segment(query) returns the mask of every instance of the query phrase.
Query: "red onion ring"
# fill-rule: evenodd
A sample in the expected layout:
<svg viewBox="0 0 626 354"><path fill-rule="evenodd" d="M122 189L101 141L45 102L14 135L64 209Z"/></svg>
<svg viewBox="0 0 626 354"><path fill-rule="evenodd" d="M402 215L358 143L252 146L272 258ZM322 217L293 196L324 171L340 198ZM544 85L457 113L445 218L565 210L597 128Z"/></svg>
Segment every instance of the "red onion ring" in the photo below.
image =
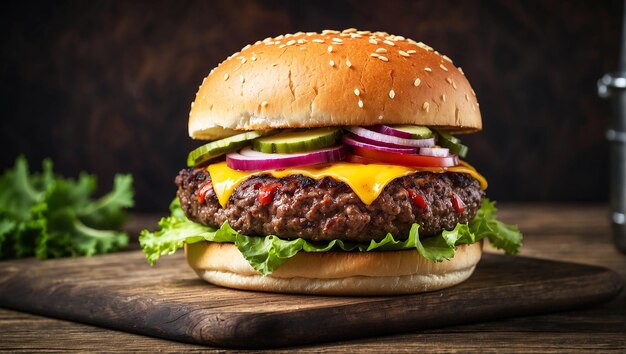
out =
<svg viewBox="0 0 626 354"><path fill-rule="evenodd" d="M350 136L346 135L342 136L342 141L344 144L353 146L373 149L387 152L391 152L407 154L417 154L417 148L399 148L387 147L371 144L356 140L352 137L355 137L351 134Z"/></svg>
<svg viewBox="0 0 626 354"><path fill-rule="evenodd" d="M413 135L410 133L396 129L392 127L385 125L376 125L371 127L371 131L372 130L379 133L387 135L395 136L400 138L411 139L413 138Z"/></svg>
<svg viewBox="0 0 626 354"><path fill-rule="evenodd" d="M262 170L281 169L299 166L306 166L343 160L346 155L346 150L345 146L341 145L328 148L310 151L305 153L287 154L270 154L254 151L249 147L243 149L239 152L226 154L226 160L228 167L237 170L249 171L252 170Z"/></svg>
<svg viewBox="0 0 626 354"><path fill-rule="evenodd" d="M449 156L449 149L445 148L420 148L419 150L419 154L421 155L430 156L441 157L445 157Z"/></svg>
<svg viewBox="0 0 626 354"><path fill-rule="evenodd" d="M432 147L435 143L434 138L418 139L406 139L374 132L374 131L360 127L351 127L346 128L355 135L358 140L375 145L396 148L417 147Z"/></svg>

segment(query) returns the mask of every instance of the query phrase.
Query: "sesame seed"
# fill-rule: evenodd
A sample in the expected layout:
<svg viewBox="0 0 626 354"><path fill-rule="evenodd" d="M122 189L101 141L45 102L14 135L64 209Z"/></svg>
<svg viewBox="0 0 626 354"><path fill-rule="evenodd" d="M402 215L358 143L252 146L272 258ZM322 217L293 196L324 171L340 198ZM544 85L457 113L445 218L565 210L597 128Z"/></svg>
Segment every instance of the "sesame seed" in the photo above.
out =
<svg viewBox="0 0 626 354"><path fill-rule="evenodd" d="M251 57L251 61L256 61L257 58L255 57Z"/></svg>
<svg viewBox="0 0 626 354"><path fill-rule="evenodd" d="M243 65L246 61L246 59L244 58L243 59L242 57L241 62Z"/></svg>
<svg viewBox="0 0 626 354"><path fill-rule="evenodd" d="M409 57L409 54L407 52L400 50L399 53L400 55L405 57Z"/></svg>
<svg viewBox="0 0 626 354"><path fill-rule="evenodd" d="M300 36L304 35L304 32L298 31L300 32L297 32L293 35L296 36Z"/></svg>
<svg viewBox="0 0 626 354"><path fill-rule="evenodd" d="M425 67L424 70L428 72L432 72L432 69L428 67Z"/></svg>
<svg viewBox="0 0 626 354"><path fill-rule="evenodd" d="M339 38L333 38L332 41L336 43L343 43L343 40Z"/></svg>
<svg viewBox="0 0 626 354"><path fill-rule="evenodd" d="M372 32L368 31L357 31L358 34L364 35L368 35Z"/></svg>
<svg viewBox="0 0 626 354"><path fill-rule="evenodd" d="M212 73L216 70L215 69L216 68L211 69L210 73L209 74L209 75L214 74Z"/></svg>
<svg viewBox="0 0 626 354"><path fill-rule="evenodd" d="M450 84L452 84L452 79L448 77L444 80Z"/></svg>
<svg viewBox="0 0 626 354"><path fill-rule="evenodd" d="M272 41L267 41L269 42L265 42L266 47L267 46L272 45L275 43Z"/></svg>
<svg viewBox="0 0 626 354"><path fill-rule="evenodd" d="M388 58L384 56L380 55L379 54L378 59L379 59L385 62L388 62Z"/></svg>
<svg viewBox="0 0 626 354"><path fill-rule="evenodd" d="M224 81L228 80L229 76L228 72L227 74L226 72L224 75Z"/></svg>
<svg viewBox="0 0 626 354"><path fill-rule="evenodd" d="M441 98L443 102L446 102L446 95L444 94L442 94Z"/></svg>
<svg viewBox="0 0 626 354"><path fill-rule="evenodd" d="M261 104L262 107L267 107L268 106L268 102L266 101L262 101Z"/></svg>
<svg viewBox="0 0 626 354"><path fill-rule="evenodd" d="M316 34L315 32L306 32L306 36L312 36Z"/></svg>
<svg viewBox="0 0 626 354"><path fill-rule="evenodd" d="M395 95L395 91L393 89L389 91L389 97L392 99L394 99Z"/></svg>
<svg viewBox="0 0 626 354"><path fill-rule="evenodd" d="M374 39L369 39L369 43L376 45L378 44L378 41Z"/></svg>
<svg viewBox="0 0 626 354"><path fill-rule="evenodd" d="M320 39L313 39L312 42L319 43L324 43L324 40Z"/></svg>
<svg viewBox="0 0 626 354"><path fill-rule="evenodd" d="M382 42L391 46L395 46L395 42L394 44L393 42L389 40L385 40Z"/></svg>
<svg viewBox="0 0 626 354"><path fill-rule="evenodd" d="M472 106L473 111L476 111L476 107L477 106L473 105Z"/></svg>
<svg viewBox="0 0 626 354"><path fill-rule="evenodd" d="M357 33L351 33L350 36L352 38L362 38L362 35L361 35Z"/></svg>
<svg viewBox="0 0 626 354"><path fill-rule="evenodd" d="M334 30L330 30L326 29L327 30L323 30L322 33L323 35L332 34L339 34L339 32Z"/></svg>
<svg viewBox="0 0 626 354"><path fill-rule="evenodd" d="M327 50L330 54L332 52L333 48L333 47L331 44L330 46L328 46Z"/></svg>
<svg viewBox="0 0 626 354"><path fill-rule="evenodd" d="M379 54L375 53L371 53L370 56L375 57L379 57Z"/></svg>
<svg viewBox="0 0 626 354"><path fill-rule="evenodd" d="M454 89L457 89L457 86L455 82L452 82L452 85Z"/></svg>
<svg viewBox="0 0 626 354"><path fill-rule="evenodd" d="M289 46L290 46L296 43L296 40L288 40L290 41L286 42L286 45Z"/></svg>
<svg viewBox="0 0 626 354"><path fill-rule="evenodd" d="M282 40L284 37L284 35L280 35L274 38L276 40Z"/></svg>
<svg viewBox="0 0 626 354"><path fill-rule="evenodd" d="M429 104L428 102L424 102L422 108L427 112L429 112Z"/></svg>
<svg viewBox="0 0 626 354"><path fill-rule="evenodd" d="M281 44L279 47L279 49L281 49L287 46L285 44Z"/></svg>
<svg viewBox="0 0 626 354"><path fill-rule="evenodd" d="M378 53L387 53L387 50L384 48L377 48L375 52Z"/></svg>
<svg viewBox="0 0 626 354"><path fill-rule="evenodd" d="M449 62L452 63L452 61L448 56L444 55L442 57Z"/></svg>
<svg viewBox="0 0 626 354"><path fill-rule="evenodd" d="M467 93L464 95L466 101L469 102L469 97Z"/></svg>
<svg viewBox="0 0 626 354"><path fill-rule="evenodd" d="M414 82L414 86L417 87L421 84L421 80L418 78L416 78Z"/></svg>
<svg viewBox="0 0 626 354"><path fill-rule="evenodd" d="M439 66L442 70L447 71L449 70L442 64L439 65Z"/></svg>
<svg viewBox="0 0 626 354"><path fill-rule="evenodd" d="M245 81L245 80L243 76L243 74L242 76L241 74L239 78L241 83L244 83Z"/></svg>
<svg viewBox="0 0 626 354"><path fill-rule="evenodd" d="M405 40L405 37L401 36L395 36L396 40L402 40L400 41Z"/></svg>
<svg viewBox="0 0 626 354"><path fill-rule="evenodd" d="M412 54L416 53L416 50L408 50L407 52L408 54Z"/></svg>
<svg viewBox="0 0 626 354"><path fill-rule="evenodd" d="M464 75L464 73L461 67L458 67L458 71L462 74Z"/></svg>
<svg viewBox="0 0 626 354"><path fill-rule="evenodd" d="M425 50L426 50L433 49L431 48L422 42L421 41L416 44L416 45L421 48Z"/></svg>
<svg viewBox="0 0 626 354"><path fill-rule="evenodd" d="M329 65L332 67L334 67L335 64L334 60L331 59L329 62Z"/></svg>
<svg viewBox="0 0 626 354"><path fill-rule="evenodd" d="M474 90L472 88L471 91L474 97L476 97L476 94Z"/></svg>
<svg viewBox="0 0 626 354"><path fill-rule="evenodd" d="M346 65L349 69L352 65L352 64L350 60L346 59Z"/></svg>
<svg viewBox="0 0 626 354"><path fill-rule="evenodd" d="M299 44L304 44L308 41L306 39L300 38L302 39L298 39L297 42Z"/></svg>
<svg viewBox="0 0 626 354"><path fill-rule="evenodd" d="M383 115L379 115L378 118L378 120L383 120L384 116Z"/></svg>
<svg viewBox="0 0 626 354"><path fill-rule="evenodd" d="M357 29L355 28L347 28L349 29L345 29L341 32L346 33L353 33L357 32Z"/></svg>
<svg viewBox="0 0 626 354"><path fill-rule="evenodd" d="M360 90L357 88L355 88L354 93L357 97L358 96L360 95Z"/></svg>
<svg viewBox="0 0 626 354"><path fill-rule="evenodd" d="M385 39L388 40L393 40L396 38L393 36L386 36Z"/></svg>
<svg viewBox="0 0 626 354"><path fill-rule="evenodd" d="M359 99L358 102L358 106L359 108L363 108L364 105L362 100Z"/></svg>
<svg viewBox="0 0 626 354"><path fill-rule="evenodd" d="M252 46L250 44L246 45L246 46L242 48L242 52L243 51L248 49ZM260 41L256 41L258 42L254 44L260 44Z"/></svg>

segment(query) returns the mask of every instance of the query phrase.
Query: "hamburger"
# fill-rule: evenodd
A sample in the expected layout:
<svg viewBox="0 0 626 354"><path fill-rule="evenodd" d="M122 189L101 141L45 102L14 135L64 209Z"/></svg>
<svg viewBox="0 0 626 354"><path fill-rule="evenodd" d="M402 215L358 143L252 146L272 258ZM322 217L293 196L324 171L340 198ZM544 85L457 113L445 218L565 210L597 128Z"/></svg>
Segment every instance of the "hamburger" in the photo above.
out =
<svg viewBox="0 0 626 354"><path fill-rule="evenodd" d="M351 30L286 34L249 44L214 68L203 81L191 106L188 124L190 138L206 141L188 155L187 166L176 176L177 196L170 206L172 215L161 220L157 232L143 231L139 240L150 262L184 247L189 266L203 279L212 284L238 289L293 293L347 295L407 294L440 289L460 283L471 275L482 254L483 238L510 254L516 254L521 244L521 235L515 226L505 225L496 219L494 203L484 197L488 181L464 160L469 150L456 135L480 131L483 125L476 96L462 70L448 58L423 43L388 33Z"/></svg>

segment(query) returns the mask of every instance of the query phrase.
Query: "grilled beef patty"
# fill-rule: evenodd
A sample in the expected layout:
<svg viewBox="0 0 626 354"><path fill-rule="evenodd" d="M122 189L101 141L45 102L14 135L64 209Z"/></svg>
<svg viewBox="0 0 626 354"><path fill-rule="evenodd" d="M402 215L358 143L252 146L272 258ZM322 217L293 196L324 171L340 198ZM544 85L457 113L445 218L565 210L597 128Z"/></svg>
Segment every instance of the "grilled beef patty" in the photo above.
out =
<svg viewBox="0 0 626 354"><path fill-rule="evenodd" d="M361 242L383 239L389 232L397 239L405 240L413 223L420 223L419 236L436 234L445 229L453 229L457 223L465 223L473 219L481 204L484 193L480 188L479 182L467 174L457 173L440 173L420 172L393 180L371 205L365 205L348 185L328 177L318 180L300 175L278 178L267 175L253 176L236 187L225 208L222 208L212 187L209 173L204 169L182 169L175 181L178 186L178 195L184 212L190 220L216 228L228 221L232 228L245 235L274 235L286 239L299 237L315 241L338 239Z"/></svg>

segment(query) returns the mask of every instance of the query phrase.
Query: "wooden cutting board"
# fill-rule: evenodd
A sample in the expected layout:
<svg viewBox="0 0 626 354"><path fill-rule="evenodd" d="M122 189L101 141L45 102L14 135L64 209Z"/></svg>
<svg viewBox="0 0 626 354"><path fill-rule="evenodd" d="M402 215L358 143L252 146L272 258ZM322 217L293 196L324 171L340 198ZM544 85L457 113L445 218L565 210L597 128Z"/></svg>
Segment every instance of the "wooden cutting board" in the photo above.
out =
<svg viewBox="0 0 626 354"><path fill-rule="evenodd" d="M466 282L451 288L424 294L388 297L332 297L289 295L240 291L216 287L201 281L187 265L182 254L162 258L155 267L148 266L140 250L89 258L41 261L25 260L0 262L0 307L8 308L179 341L218 346L246 348L276 347L381 335L514 316L536 314L577 308L608 300L618 293L623 282L617 274L605 268L527 258L485 254L472 277Z"/></svg>

